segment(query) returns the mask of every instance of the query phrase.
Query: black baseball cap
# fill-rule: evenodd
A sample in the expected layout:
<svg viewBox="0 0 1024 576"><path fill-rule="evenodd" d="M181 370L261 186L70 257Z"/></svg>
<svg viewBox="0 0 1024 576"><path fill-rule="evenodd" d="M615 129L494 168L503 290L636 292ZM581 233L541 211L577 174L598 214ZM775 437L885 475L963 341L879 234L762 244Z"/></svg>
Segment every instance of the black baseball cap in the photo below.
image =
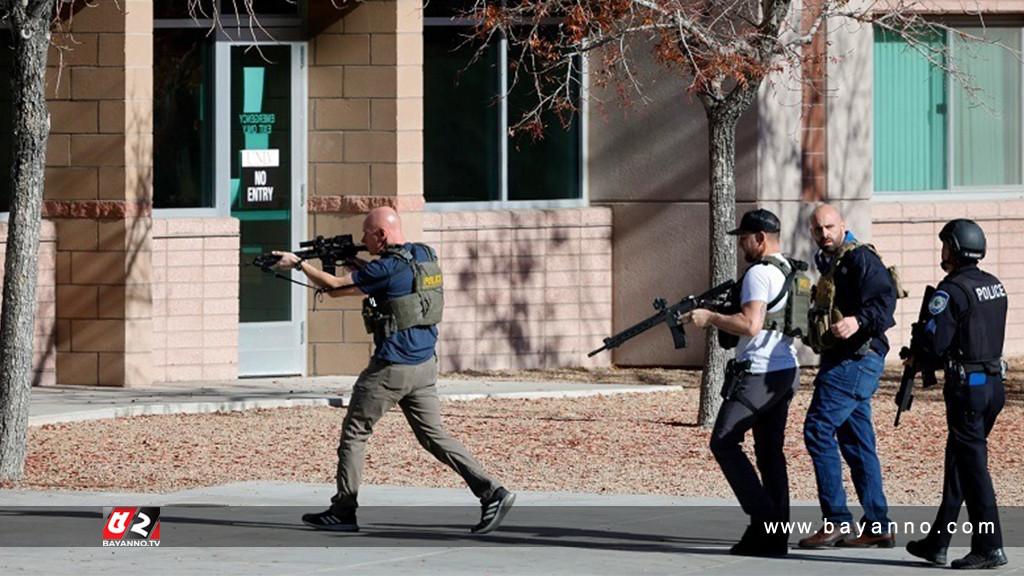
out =
<svg viewBox="0 0 1024 576"><path fill-rule="evenodd" d="M757 209L746 212L743 216L739 227L728 232L729 235L738 235L746 233L755 233L759 232L772 233L776 233L780 232L780 222L776 215L770 211L765 209Z"/></svg>

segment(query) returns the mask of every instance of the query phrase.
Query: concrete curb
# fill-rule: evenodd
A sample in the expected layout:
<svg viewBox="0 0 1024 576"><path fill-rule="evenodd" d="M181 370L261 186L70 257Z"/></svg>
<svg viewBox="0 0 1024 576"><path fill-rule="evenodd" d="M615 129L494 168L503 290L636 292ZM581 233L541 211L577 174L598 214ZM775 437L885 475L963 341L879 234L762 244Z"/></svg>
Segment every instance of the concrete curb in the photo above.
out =
<svg viewBox="0 0 1024 576"><path fill-rule="evenodd" d="M319 398L275 399L155 403L151 404L134 404L126 406L115 406L91 410L33 416L29 418L29 426L37 426L152 415L228 413L247 410L326 406L343 407L349 405L350 395ZM626 386L597 389L519 392L459 393L439 394L441 401L468 401L491 398L498 399L547 399L572 398L682 390L682 386L660 386Z"/></svg>

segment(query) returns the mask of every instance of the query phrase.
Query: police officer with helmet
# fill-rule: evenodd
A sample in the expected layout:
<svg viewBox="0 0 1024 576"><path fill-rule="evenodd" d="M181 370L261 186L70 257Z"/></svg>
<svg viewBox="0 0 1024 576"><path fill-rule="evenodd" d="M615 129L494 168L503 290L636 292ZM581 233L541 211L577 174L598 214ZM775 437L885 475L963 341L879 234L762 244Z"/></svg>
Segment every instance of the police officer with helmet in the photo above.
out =
<svg viewBox="0 0 1024 576"><path fill-rule="evenodd" d="M986 240L982 228L972 220L956 219L947 223L939 234L942 244L942 268L947 274L928 303L930 318L916 338L923 338L917 357L907 359L920 367L945 367L944 397L946 406L948 431L942 500L932 530L924 539L909 542L906 549L913 555L938 565L946 564L947 551L961 506L966 499L969 519L973 527L970 554L952 562L952 568L977 569L998 567L1009 562L1004 552L995 493L987 466L987 437L1005 403L1003 349L1008 302L1004 287L996 277L977 268L986 253Z"/></svg>
<svg viewBox="0 0 1024 576"><path fill-rule="evenodd" d="M313 529L352 532L359 530L356 518L357 499L365 456L365 446L376 422L396 405L400 407L420 444L436 458L458 473L481 502L481 521L470 530L479 535L496 529L515 501L515 495L486 473L481 465L461 443L451 437L443 428L436 385L437 367L435 348L443 308L442 275L435 251L426 245L406 242L398 213L390 207L379 207L370 211L363 222L363 241L369 253L381 258L368 262L360 260L358 269L339 278L305 263L293 253L274 252L281 257L277 268L302 271L313 284L328 289L331 297L365 295L363 314L367 332L373 334L375 347L373 356L355 384L343 424L338 451L337 492L331 499L331 507L323 512L304 514L302 522Z"/></svg>

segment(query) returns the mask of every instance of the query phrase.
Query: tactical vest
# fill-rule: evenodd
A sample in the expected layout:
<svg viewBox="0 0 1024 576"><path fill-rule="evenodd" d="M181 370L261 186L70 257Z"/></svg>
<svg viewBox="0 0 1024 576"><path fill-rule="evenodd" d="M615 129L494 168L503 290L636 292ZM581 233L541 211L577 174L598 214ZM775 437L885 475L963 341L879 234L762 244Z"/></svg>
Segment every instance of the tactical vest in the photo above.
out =
<svg viewBox="0 0 1024 576"><path fill-rule="evenodd" d="M818 354L835 346L840 342L831 331L832 325L842 320L844 315L835 305L836 286L834 277L843 257L863 245L882 261L884 267L884 261L873 245L854 242L844 242L836 252L830 268L812 289L811 296L811 305L808 315L808 329L804 342ZM907 292L903 287L898 269L894 265L886 268L895 289L897 298L907 297Z"/></svg>
<svg viewBox="0 0 1024 576"><path fill-rule="evenodd" d="M972 267L949 274L937 288L949 291L948 285L952 285L963 292L968 303L967 310L962 311L957 323L956 332L947 354L950 359L960 363L986 363L998 361L1002 357L1008 307L1008 300L1002 283L994 276L976 268Z"/></svg>
<svg viewBox="0 0 1024 576"><path fill-rule="evenodd" d="M806 274L807 264L800 261L786 258L788 266L783 264L774 258L764 258L757 261L752 265L771 265L781 272L785 277L783 288L766 306L762 329L780 331L787 337L800 338L806 336L808 329L807 322L812 287L810 279ZM719 343L724 349L736 348L740 337L718 329ZM741 310L740 295L743 280L742 276L730 296L732 300L729 310L723 313L736 313ZM775 312L770 310L789 294L789 297L783 309Z"/></svg>
<svg viewBox="0 0 1024 576"><path fill-rule="evenodd" d="M443 309L443 276L434 250L425 244L413 244L422 248L429 254L429 261L423 262L417 261L413 254L400 245L387 246L381 253L381 258L397 258L412 267L414 273L413 292L407 295L381 301L369 296L363 300L362 314L367 332L386 338L401 330L416 327L424 327L436 325L441 322Z"/></svg>

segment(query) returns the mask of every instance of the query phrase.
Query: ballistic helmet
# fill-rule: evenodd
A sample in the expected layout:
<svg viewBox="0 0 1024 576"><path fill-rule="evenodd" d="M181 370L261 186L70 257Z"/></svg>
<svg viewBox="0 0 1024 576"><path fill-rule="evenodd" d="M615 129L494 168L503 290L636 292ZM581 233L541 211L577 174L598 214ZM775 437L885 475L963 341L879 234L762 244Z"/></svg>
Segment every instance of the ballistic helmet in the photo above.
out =
<svg viewBox="0 0 1024 576"><path fill-rule="evenodd" d="M982 229L975 221L968 219L955 219L948 222L939 233L939 237L942 242L948 243L952 253L958 260L980 260L984 258L986 253L986 239Z"/></svg>

